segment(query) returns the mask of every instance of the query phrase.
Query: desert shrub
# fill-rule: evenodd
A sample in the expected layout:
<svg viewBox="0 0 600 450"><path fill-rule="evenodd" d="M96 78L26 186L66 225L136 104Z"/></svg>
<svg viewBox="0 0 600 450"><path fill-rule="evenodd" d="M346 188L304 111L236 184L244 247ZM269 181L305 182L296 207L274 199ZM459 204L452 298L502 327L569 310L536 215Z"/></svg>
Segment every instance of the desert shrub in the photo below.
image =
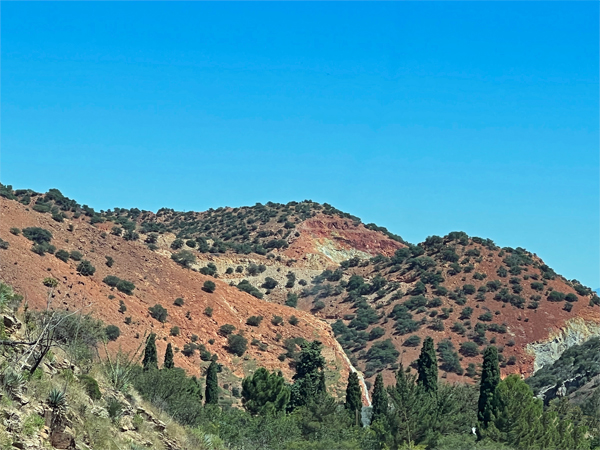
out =
<svg viewBox="0 0 600 450"><path fill-rule="evenodd" d="M420 337L416 335L412 335L405 340L402 345L408 347L415 347L419 346L421 342L421 338Z"/></svg>
<svg viewBox="0 0 600 450"><path fill-rule="evenodd" d="M190 251L186 250L182 250L182 251L175 253L171 255L171 259L181 266L185 268L189 268L193 264L196 262L196 257Z"/></svg>
<svg viewBox="0 0 600 450"><path fill-rule="evenodd" d="M77 267L77 272L84 276L90 276L94 274L96 270L94 266L92 265L90 261L86 260L82 260Z"/></svg>
<svg viewBox="0 0 600 450"><path fill-rule="evenodd" d="M206 307L203 313L208 317L212 317L213 312L213 308L211 307Z"/></svg>
<svg viewBox="0 0 600 450"><path fill-rule="evenodd" d="M10 231L11 234L18 236L21 232L21 230L20 229L15 227L11 227L9 231Z"/></svg>
<svg viewBox="0 0 600 450"><path fill-rule="evenodd" d="M568 293L565 297L565 300L568 302L577 302L578 300L577 296L576 295L572 293Z"/></svg>
<svg viewBox="0 0 600 450"><path fill-rule="evenodd" d="M569 302L565 302L564 307L563 305L563 310L570 312L572 310L573 306L573 304Z"/></svg>
<svg viewBox="0 0 600 450"><path fill-rule="evenodd" d="M235 326L234 326L230 324L224 324L226 325L222 325L219 329L219 334L226 337L230 335L235 330Z"/></svg>
<svg viewBox="0 0 600 450"><path fill-rule="evenodd" d="M58 286L58 280L55 279L50 277L47 277L43 280L42 284L47 287L54 288L57 286Z"/></svg>
<svg viewBox="0 0 600 450"><path fill-rule="evenodd" d="M480 320L484 322L491 322L493 318L493 317L492 313L488 311L488 312L485 313L480 315L478 318Z"/></svg>
<svg viewBox="0 0 600 450"><path fill-rule="evenodd" d="M215 283L209 280L208 280L206 281L205 281L202 288L205 292L212 293L215 291L216 287Z"/></svg>
<svg viewBox="0 0 600 450"><path fill-rule="evenodd" d="M467 295L471 295L475 293L476 291L476 287L470 284L465 284L462 289L463 293Z"/></svg>
<svg viewBox="0 0 600 450"><path fill-rule="evenodd" d="M179 336L180 332L180 328L177 326L173 326L170 330L170 336Z"/></svg>
<svg viewBox="0 0 600 450"><path fill-rule="evenodd" d="M57 258L64 262L68 262L69 258L69 252L65 250L61 249L56 252L55 255Z"/></svg>
<svg viewBox="0 0 600 450"><path fill-rule="evenodd" d="M237 334L230 334L228 337L228 351L236 355L241 357L245 352L247 348L247 339L242 336L243 335Z"/></svg>
<svg viewBox="0 0 600 450"><path fill-rule="evenodd" d="M263 293L258 290L257 288L252 285L246 280L245 279L238 283L236 287L240 290L250 294L257 298L262 299L263 297Z"/></svg>
<svg viewBox="0 0 600 450"><path fill-rule="evenodd" d="M162 323L165 323L167 319L168 314L167 309L166 309L159 304L156 304L148 309L151 317L158 321Z"/></svg>
<svg viewBox="0 0 600 450"><path fill-rule="evenodd" d="M280 316L275 315L271 320L271 323L276 326L283 324L283 318Z"/></svg>
<svg viewBox="0 0 600 450"><path fill-rule="evenodd" d="M124 234L123 235L123 239L127 241L137 241L139 238L139 234L133 230L126 230Z"/></svg>
<svg viewBox="0 0 600 450"><path fill-rule="evenodd" d="M312 310L315 311L319 311L325 308L325 303L319 300L314 303L313 306Z"/></svg>
<svg viewBox="0 0 600 450"><path fill-rule="evenodd" d="M184 242L182 239L178 238L176 238L171 244L171 249L176 250L178 250L182 248L184 244Z"/></svg>
<svg viewBox="0 0 600 450"><path fill-rule="evenodd" d="M263 316L252 316L247 319L246 324L252 326L259 326L263 319Z"/></svg>
<svg viewBox="0 0 600 450"><path fill-rule="evenodd" d="M97 381L92 377L88 375L80 375L79 378L80 383L82 384L85 390L89 397L93 400L100 400L102 396Z"/></svg>
<svg viewBox="0 0 600 450"><path fill-rule="evenodd" d="M123 300L120 300L119 303L119 310L117 310L121 313L123 313L127 311L127 308Z"/></svg>
<svg viewBox="0 0 600 450"><path fill-rule="evenodd" d="M51 232L45 229L38 227L30 227L22 229L23 236L32 241L38 244L48 243L52 240L52 236Z"/></svg>
<svg viewBox="0 0 600 450"><path fill-rule="evenodd" d="M176 306L180 307L184 306L184 302L185 303L183 298L180 297L175 299L173 304Z"/></svg>
<svg viewBox="0 0 600 450"><path fill-rule="evenodd" d="M75 261L81 261L83 257L83 254L80 252L76 250L70 252L70 258L74 260Z"/></svg>
<svg viewBox="0 0 600 450"><path fill-rule="evenodd" d="M274 279L270 277L266 277L264 282L261 287L265 288L266 289L274 289L278 284L278 282Z"/></svg>
<svg viewBox="0 0 600 450"><path fill-rule="evenodd" d="M383 328L379 327L374 327L369 333L368 339L370 341L378 339L384 335L385 334L385 330Z"/></svg>
<svg viewBox="0 0 600 450"><path fill-rule="evenodd" d="M289 323L294 326L298 324L299 321L297 317L293 315L288 319L288 321Z"/></svg>
<svg viewBox="0 0 600 450"><path fill-rule="evenodd" d="M479 349L476 343L467 341L468 342L465 342L461 343L459 352L464 356L469 357L473 357L479 355Z"/></svg>
<svg viewBox="0 0 600 450"><path fill-rule="evenodd" d="M429 308L431 308L440 307L442 304L442 300L437 297L433 299L432 299L428 302L426 306Z"/></svg>
<svg viewBox="0 0 600 450"><path fill-rule="evenodd" d="M217 273L217 268L215 264L213 263L209 263L204 267L198 271L204 275L213 276Z"/></svg>
<svg viewBox="0 0 600 450"><path fill-rule="evenodd" d="M547 300L551 302L560 302L565 300L565 294L558 291L553 291L548 295Z"/></svg>
<svg viewBox="0 0 600 450"><path fill-rule="evenodd" d="M105 332L106 336L109 341L113 341L117 340L120 335L120 328L114 325L109 325L105 328Z"/></svg>
<svg viewBox="0 0 600 450"><path fill-rule="evenodd" d="M298 295L294 293L288 292L287 297L285 303L285 305L296 308L298 300Z"/></svg>

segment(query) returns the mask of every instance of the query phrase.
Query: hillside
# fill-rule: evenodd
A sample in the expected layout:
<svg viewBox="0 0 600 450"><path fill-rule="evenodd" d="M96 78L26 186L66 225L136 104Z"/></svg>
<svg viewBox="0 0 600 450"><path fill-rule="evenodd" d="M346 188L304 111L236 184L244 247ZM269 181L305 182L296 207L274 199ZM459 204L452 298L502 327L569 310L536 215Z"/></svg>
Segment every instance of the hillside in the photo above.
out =
<svg viewBox="0 0 600 450"><path fill-rule="evenodd" d="M502 373L532 374L537 367L557 359L565 348L600 333L600 301L595 293L575 280L565 280L537 256L521 248L499 248L493 241L455 232L443 237L433 236L415 246L386 230L328 206L308 201L183 213L163 208L156 213L131 209L96 210L66 198L55 189L44 195L6 187L2 188L0 236L8 244L1 254L1 278L27 297L33 307L45 306L47 287L41 284L46 276L58 280L54 303L73 309L92 301L95 313L107 323L118 325L122 335L112 346L128 346L149 330L159 334L159 353L170 341L177 347L176 364L193 373L200 365L199 349L207 360L214 353L238 378L252 371L257 365L282 369L289 378L293 368L294 338L322 340L330 367L328 382L334 386L350 370L334 335L357 367L369 378L382 371L389 384L400 361L407 367L416 359L424 336L435 337L443 379L471 382L476 379L482 350L489 342L500 347ZM31 240L9 230L39 227L51 231L54 255L33 253ZM248 349L241 359L230 352L220 327L229 323L248 340ZM58 250L77 251L97 269L91 277L77 274L78 260L57 258ZM134 283L131 296L102 281L111 276ZM167 324L149 316L148 308L157 303L168 310ZM206 280L216 283L213 294L202 289ZM263 316L257 327L245 323L252 316ZM550 345L562 331L561 346ZM183 356L181 350L192 348L193 356ZM289 322L292 314L299 320L295 326ZM177 298L183 299L183 306L173 305ZM173 335L172 327L178 327L179 335ZM107 256L115 262L108 268Z"/></svg>

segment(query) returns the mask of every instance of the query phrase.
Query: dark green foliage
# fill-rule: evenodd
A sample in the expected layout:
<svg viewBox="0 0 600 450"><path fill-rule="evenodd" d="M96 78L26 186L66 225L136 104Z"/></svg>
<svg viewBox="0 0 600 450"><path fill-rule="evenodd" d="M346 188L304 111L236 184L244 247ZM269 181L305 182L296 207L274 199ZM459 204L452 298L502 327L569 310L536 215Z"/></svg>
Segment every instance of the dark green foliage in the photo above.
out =
<svg viewBox="0 0 600 450"><path fill-rule="evenodd" d="M496 389L500 381L500 371L498 363L497 347L491 346L485 349L483 357L483 364L481 376L480 389L478 404L478 418L481 427L485 430L497 414L496 407L497 409Z"/></svg>
<svg viewBox="0 0 600 450"><path fill-rule="evenodd" d="M180 328L177 326L175 326L170 329L170 336L179 336L180 332Z"/></svg>
<svg viewBox="0 0 600 450"><path fill-rule="evenodd" d="M179 368L174 368L166 370L139 371L134 378L133 382L134 386L144 399L158 405L177 421L185 425L197 425L202 415L202 395L200 383L195 377L187 377L184 370Z"/></svg>
<svg viewBox="0 0 600 450"><path fill-rule="evenodd" d="M421 351L417 364L418 378L417 382L428 392L435 392L437 389L437 381L438 373L437 360L435 352L433 339L431 337L427 337L424 342Z"/></svg>
<svg viewBox="0 0 600 450"><path fill-rule="evenodd" d="M290 389L280 372L270 372L263 368L259 368L253 375L244 379L242 383L242 403L245 409L250 413L254 415L268 415L284 411L290 399Z"/></svg>
<svg viewBox="0 0 600 450"><path fill-rule="evenodd" d="M246 320L246 324L252 326L259 326L263 319L263 317L261 316L251 316Z"/></svg>
<svg viewBox="0 0 600 450"><path fill-rule="evenodd" d="M541 292L542 290L543 292L544 287L543 283L539 282L532 282L530 285L533 290Z"/></svg>
<svg viewBox="0 0 600 450"><path fill-rule="evenodd" d="M83 257L83 254L80 252L75 250L70 252L70 258L74 260L75 261L81 261Z"/></svg>
<svg viewBox="0 0 600 450"><path fill-rule="evenodd" d="M100 400L102 396L97 382L94 378L88 375L80 375L79 378L80 383L82 384L88 395L92 400Z"/></svg>
<svg viewBox="0 0 600 450"><path fill-rule="evenodd" d="M123 235L123 239L127 241L137 241L139 238L139 234L136 232L132 230L126 230L124 234Z"/></svg>
<svg viewBox="0 0 600 450"><path fill-rule="evenodd" d="M228 351L236 355L241 357L245 352L247 348L247 339L240 334L230 334L228 337Z"/></svg>
<svg viewBox="0 0 600 450"><path fill-rule="evenodd" d="M171 249L176 250L178 250L182 248L184 244L184 242L182 239L178 238L176 238L171 244Z"/></svg>
<svg viewBox="0 0 600 450"><path fill-rule="evenodd" d="M456 373L461 376L464 372L460 364L460 359L458 354L455 350L453 345L451 341L447 339L443 339L438 345L437 350L440 356L440 360L441 362L440 367L443 371Z"/></svg>
<svg viewBox="0 0 600 450"><path fill-rule="evenodd" d="M175 299L173 304L179 307L184 306L185 303L183 298L178 297L178 298Z"/></svg>
<svg viewBox="0 0 600 450"><path fill-rule="evenodd" d="M109 341L115 341L119 338L120 334L120 330L117 326L113 325L110 325L105 328L105 332L106 336Z"/></svg>
<svg viewBox="0 0 600 450"><path fill-rule="evenodd" d="M298 318L296 316L292 315L288 320L289 323L294 326L298 324Z"/></svg>
<svg viewBox="0 0 600 450"><path fill-rule="evenodd" d="M355 420L357 426L360 422L360 416L362 408L362 394L357 373L355 372L350 372L349 375L346 390L345 407L350 413L351 418Z"/></svg>
<svg viewBox="0 0 600 450"><path fill-rule="evenodd" d="M565 297L565 300L568 302L577 302L578 300L577 296L576 295L572 293L568 293Z"/></svg>
<svg viewBox="0 0 600 450"><path fill-rule="evenodd" d="M296 360L296 373L293 378L294 382L291 389L290 406L288 409L295 409L315 401L326 394L324 367L325 369L325 360L321 354L322 347L322 343L318 341L300 343L301 351Z"/></svg>
<svg viewBox="0 0 600 450"><path fill-rule="evenodd" d="M235 326L234 326L230 324L224 324L226 325L222 325L219 329L219 334L226 337L230 335L235 330Z"/></svg>
<svg viewBox="0 0 600 450"><path fill-rule="evenodd" d="M274 289L278 284L278 282L274 279L270 277L266 277L264 282L261 287L265 288L266 289Z"/></svg>
<svg viewBox="0 0 600 450"><path fill-rule="evenodd" d="M469 357L473 357L479 355L479 349L477 345L473 342L465 342L461 343L459 352L464 356Z"/></svg>
<svg viewBox="0 0 600 450"><path fill-rule="evenodd" d="M261 299L263 298L263 293L261 292L247 281L245 279L238 283L236 287L240 290L254 296L255 297Z"/></svg>
<svg viewBox="0 0 600 450"><path fill-rule="evenodd" d="M165 353L163 367L163 369L172 369L174 368L174 364L172 344L168 343Z"/></svg>
<svg viewBox="0 0 600 450"><path fill-rule="evenodd" d="M369 333L369 338L368 338L370 341L378 339L384 335L385 334L385 330L383 328L379 327L374 327Z"/></svg>
<svg viewBox="0 0 600 450"><path fill-rule="evenodd" d="M416 347L421 343L421 339L420 337L416 335L412 335L404 341L402 345L408 347Z"/></svg>
<svg viewBox="0 0 600 450"><path fill-rule="evenodd" d="M55 256L59 259L64 262L68 262L69 258L69 252L65 250L61 249L61 250L56 251Z"/></svg>
<svg viewBox="0 0 600 450"><path fill-rule="evenodd" d="M294 293L288 292L287 297L285 303L285 305L296 308L298 300L298 295Z"/></svg>
<svg viewBox="0 0 600 450"><path fill-rule="evenodd" d="M547 300L551 302L560 302L565 300L565 294L558 291L553 291L548 295Z"/></svg>
<svg viewBox="0 0 600 450"><path fill-rule="evenodd" d="M396 362L400 353L395 347L390 338L383 341L375 342L368 351L365 356L368 362L366 366L367 372L372 372L383 369L388 365Z"/></svg>
<svg viewBox="0 0 600 450"><path fill-rule="evenodd" d="M273 325L278 326L283 324L283 318L280 316L275 315L275 316L272 317L271 322Z"/></svg>
<svg viewBox="0 0 600 450"><path fill-rule="evenodd" d="M90 276L94 274L96 270L94 266L92 265L90 261L86 260L82 260L77 267L77 272L84 276Z"/></svg>
<svg viewBox="0 0 600 450"><path fill-rule="evenodd" d="M127 308L123 300L119 300L119 313L123 313L127 311Z"/></svg>
<svg viewBox="0 0 600 450"><path fill-rule="evenodd" d="M215 283L209 280L206 280L203 285L203 289L205 292L212 293L215 291L216 287Z"/></svg>
<svg viewBox="0 0 600 450"><path fill-rule="evenodd" d="M418 307L425 306L427 303L427 299L421 295L417 296L414 296L402 303L409 310L414 310L418 308Z"/></svg>
<svg viewBox="0 0 600 450"><path fill-rule="evenodd" d="M196 262L196 257L190 251L186 250L182 250L182 251L175 253L171 255L171 259L181 266L187 268Z"/></svg>
<svg viewBox="0 0 600 450"><path fill-rule="evenodd" d="M50 243L53 237L51 232L45 229L38 227L29 227L22 230L23 236L32 241L38 244Z"/></svg>
<svg viewBox="0 0 600 450"><path fill-rule="evenodd" d="M465 295L471 295L475 293L476 291L476 287L470 284L467 284L463 286L462 290Z"/></svg>
<svg viewBox="0 0 600 450"><path fill-rule="evenodd" d="M491 312L488 311L478 317L478 320L480 320L484 322L490 322L493 320L493 316Z"/></svg>
<svg viewBox="0 0 600 450"><path fill-rule="evenodd" d="M144 371L146 371L154 369L158 369L158 359L156 345L155 341L156 339L156 334L152 333L147 338L142 364Z"/></svg>
<svg viewBox="0 0 600 450"><path fill-rule="evenodd" d="M149 308L148 310L150 314L150 316L156 320L157 320L162 323L165 323L167 319L168 313L166 309L159 304L155 304L154 306Z"/></svg>
<svg viewBox="0 0 600 450"><path fill-rule="evenodd" d="M217 273L217 268L215 264L213 263L209 263L204 267L198 271L204 275L213 276Z"/></svg>
<svg viewBox="0 0 600 450"><path fill-rule="evenodd" d="M382 419L386 416L388 409L388 396L383 383L383 379L381 374L378 374L375 381L372 394L372 412L371 421L372 423Z"/></svg>
<svg viewBox="0 0 600 450"><path fill-rule="evenodd" d="M219 387L218 384L218 367L216 362L212 361L209 366L207 370L206 380L205 399L205 405L214 405L218 404Z"/></svg>

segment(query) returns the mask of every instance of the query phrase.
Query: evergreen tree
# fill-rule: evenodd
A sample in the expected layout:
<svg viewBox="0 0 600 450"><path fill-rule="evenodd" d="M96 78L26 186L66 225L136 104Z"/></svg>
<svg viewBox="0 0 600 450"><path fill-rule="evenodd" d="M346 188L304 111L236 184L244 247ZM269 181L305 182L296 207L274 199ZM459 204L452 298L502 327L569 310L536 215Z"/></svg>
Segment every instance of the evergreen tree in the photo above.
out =
<svg viewBox="0 0 600 450"><path fill-rule="evenodd" d="M173 352L171 343L168 343L165 353L163 368L166 369L170 369L174 368Z"/></svg>
<svg viewBox="0 0 600 450"><path fill-rule="evenodd" d="M419 358L417 362L418 377L417 381L419 385L423 386L426 392L437 393L438 369L436 355L434 347L434 342L431 337L427 337L423 344Z"/></svg>
<svg viewBox="0 0 600 450"><path fill-rule="evenodd" d="M206 382L205 395L205 405L211 404L215 405L218 404L218 396L219 392L218 381L218 374L217 376L218 368L216 362L212 361L207 370Z"/></svg>
<svg viewBox="0 0 600 450"><path fill-rule="evenodd" d="M247 411L254 415L265 415L277 412L284 411L290 399L290 389L283 377L281 371L270 373L266 368L259 368L253 375L244 379L242 385L242 404Z"/></svg>
<svg viewBox="0 0 600 450"><path fill-rule="evenodd" d="M357 372L350 372L347 385L346 392L346 399L345 406L349 411L352 418L356 420L356 425L360 424L360 416L362 409L362 395Z"/></svg>
<svg viewBox="0 0 600 450"><path fill-rule="evenodd" d="M495 346L489 346L484 352L480 387L480 391L478 403L478 418L481 428L485 430L491 421L494 420L496 413L495 409L497 401L495 397L496 389L500 381L500 374L498 362L498 354Z"/></svg>
<svg viewBox="0 0 600 450"><path fill-rule="evenodd" d="M294 382L291 389L291 398L288 409L292 410L297 407L305 405L321 396L326 394L325 376L324 372L325 360L321 354L322 343L318 341L306 342L301 345L302 350L296 364L296 373L293 378Z"/></svg>
<svg viewBox="0 0 600 450"><path fill-rule="evenodd" d="M148 338L145 347L143 360L142 362L144 370L158 369L158 365L157 352L155 340L157 334L151 333Z"/></svg>
<svg viewBox="0 0 600 450"><path fill-rule="evenodd" d="M383 379L381 373L379 373L376 378L373 389L372 398L372 413L371 422L384 418L387 412L388 406L388 397L383 383Z"/></svg>

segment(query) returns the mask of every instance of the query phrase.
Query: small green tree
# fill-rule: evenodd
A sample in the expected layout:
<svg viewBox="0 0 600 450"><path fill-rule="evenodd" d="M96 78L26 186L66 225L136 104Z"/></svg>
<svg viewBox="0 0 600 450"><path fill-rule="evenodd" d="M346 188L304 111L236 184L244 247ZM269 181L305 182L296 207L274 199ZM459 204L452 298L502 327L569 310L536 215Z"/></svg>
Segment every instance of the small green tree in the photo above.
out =
<svg viewBox="0 0 600 450"><path fill-rule="evenodd" d="M145 371L153 369L158 369L157 356L156 341L156 334L152 333L148 336L144 352L144 356L142 362L143 367Z"/></svg>
<svg viewBox="0 0 600 450"><path fill-rule="evenodd" d="M173 357L174 357L171 343L168 343L165 353L164 360L163 368L166 369L170 369L174 368L174 361Z"/></svg>
<svg viewBox="0 0 600 450"><path fill-rule="evenodd" d="M485 349L483 359L483 364L481 376L480 391L478 403L478 419L480 423L480 427L485 430L496 415L497 402L496 395L496 389L500 381L500 374L497 349L494 345Z"/></svg>
<svg viewBox="0 0 600 450"><path fill-rule="evenodd" d="M383 383L383 379L381 373L377 374L373 389L372 398L372 414L371 421L372 423L380 419L383 419L387 413L388 407L388 397Z"/></svg>
<svg viewBox="0 0 600 450"><path fill-rule="evenodd" d="M77 267L77 272L84 276L90 276L94 274L96 270L94 266L92 265L90 261L86 260L84 260L80 262L80 263Z"/></svg>
<svg viewBox="0 0 600 450"><path fill-rule="evenodd" d="M105 329L105 333L108 340L111 341L115 341L119 338L120 334L120 328L114 325L108 325Z"/></svg>
<svg viewBox="0 0 600 450"><path fill-rule="evenodd" d="M420 385L424 387L425 391L435 393L437 390L437 385L438 371L436 355L434 347L434 342L431 337L427 337L424 342L421 351L417 364L418 377L417 382Z"/></svg>
<svg viewBox="0 0 600 450"><path fill-rule="evenodd" d="M203 289L205 292L212 293L214 292L216 287L215 283L209 280L206 280L203 285Z"/></svg>
<svg viewBox="0 0 600 450"><path fill-rule="evenodd" d="M355 421L355 425L360 425L360 418L362 407L362 395L358 376L356 372L350 372L347 385L346 391L346 395L345 408L350 412L351 418Z"/></svg>
<svg viewBox="0 0 600 450"><path fill-rule="evenodd" d="M214 405L218 404L219 387L218 384L218 367L216 362L212 361L209 366L207 372L206 380L205 397L205 405Z"/></svg>
<svg viewBox="0 0 600 450"><path fill-rule="evenodd" d="M156 319L157 320L162 323L165 323L167 318L168 314L167 310L159 304L155 304L154 306L149 308L149 312L152 318Z"/></svg>
<svg viewBox="0 0 600 450"><path fill-rule="evenodd" d="M259 368L253 375L244 379L242 385L242 404L247 411L254 415L265 415L274 413L284 411L290 399L290 388L285 382L281 372L270 372L264 368Z"/></svg>

